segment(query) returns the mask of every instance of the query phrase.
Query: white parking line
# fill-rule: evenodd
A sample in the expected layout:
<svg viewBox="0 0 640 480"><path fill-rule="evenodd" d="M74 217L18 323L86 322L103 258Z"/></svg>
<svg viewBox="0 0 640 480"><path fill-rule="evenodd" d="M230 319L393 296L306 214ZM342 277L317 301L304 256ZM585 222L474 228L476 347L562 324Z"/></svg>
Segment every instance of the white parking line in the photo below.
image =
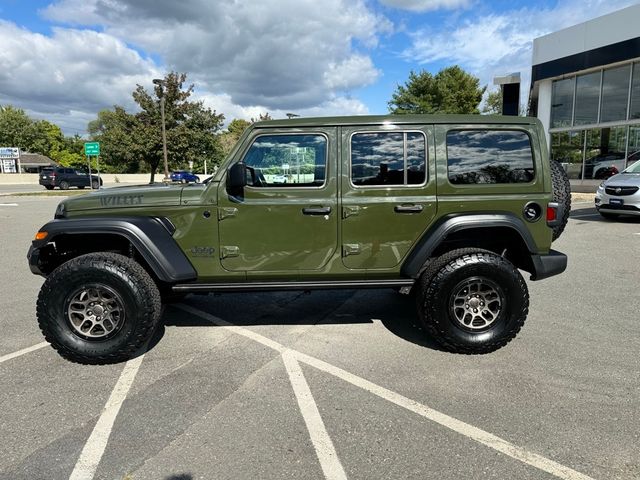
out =
<svg viewBox="0 0 640 480"><path fill-rule="evenodd" d="M42 342L40 343L23 349L0 357L0 363L4 362L23 355L37 350L47 346L50 344L47 342Z"/></svg>
<svg viewBox="0 0 640 480"><path fill-rule="evenodd" d="M68 480L92 480L103 455L116 418L133 382L142 362L144 354L127 362L92 432L83 449L71 475Z"/></svg>
<svg viewBox="0 0 640 480"><path fill-rule="evenodd" d="M6 206L9 207L15 207L20 206L16 203L0 203L0 207Z"/></svg>
<svg viewBox="0 0 640 480"><path fill-rule="evenodd" d="M438 424L524 463L539 469L564 480L594 480L593 478L542 456L511 443L497 436L440 412L348 372L316 358L286 347L279 343L243 327L236 326L208 313L184 304L179 304L174 306L205 319L216 325L227 326L234 332L283 353L283 358L287 355L293 356L297 360L321 370L426 418Z"/></svg>
<svg viewBox="0 0 640 480"><path fill-rule="evenodd" d="M282 355L283 360L301 412L309 433L312 442L315 448L317 456L326 479L333 480L346 480L347 478L332 441L327 432L310 389L294 353L290 351L285 351Z"/></svg>

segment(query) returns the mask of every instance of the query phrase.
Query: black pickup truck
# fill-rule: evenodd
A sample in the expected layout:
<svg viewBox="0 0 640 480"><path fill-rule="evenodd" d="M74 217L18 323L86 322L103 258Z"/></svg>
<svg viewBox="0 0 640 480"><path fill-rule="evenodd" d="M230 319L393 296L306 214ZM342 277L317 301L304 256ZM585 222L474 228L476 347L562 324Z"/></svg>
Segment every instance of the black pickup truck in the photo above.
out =
<svg viewBox="0 0 640 480"><path fill-rule="evenodd" d="M80 172L72 168L56 167L58 168L45 168L40 173L39 184L43 186L48 190L53 190L56 186L65 191L71 187L77 187L81 190L90 185L93 189L98 189L103 183L101 179L95 175L90 175L85 172Z"/></svg>

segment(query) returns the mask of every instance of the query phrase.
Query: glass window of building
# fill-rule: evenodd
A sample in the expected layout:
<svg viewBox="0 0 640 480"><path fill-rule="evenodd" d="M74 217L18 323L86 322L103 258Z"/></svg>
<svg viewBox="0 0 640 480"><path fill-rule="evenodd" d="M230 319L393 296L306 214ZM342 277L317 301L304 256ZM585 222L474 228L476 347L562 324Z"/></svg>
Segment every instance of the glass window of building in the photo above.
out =
<svg viewBox="0 0 640 480"><path fill-rule="evenodd" d="M566 79L554 81L552 87L551 123L551 128L563 127L570 126L572 121L573 101L574 85L575 77Z"/></svg>
<svg viewBox="0 0 640 480"><path fill-rule="evenodd" d="M630 65L623 66L604 70L603 74L600 122L607 122L625 120L627 115L627 109L630 74Z"/></svg>
<svg viewBox="0 0 640 480"><path fill-rule="evenodd" d="M576 95L575 102L574 125L595 124L598 120L598 114L600 91L601 71L578 76L576 79Z"/></svg>
<svg viewBox="0 0 640 480"><path fill-rule="evenodd" d="M567 173L570 179L582 179L582 171L584 144L584 130L579 131L561 132L551 134L551 159L559 162Z"/></svg>
<svg viewBox="0 0 640 480"><path fill-rule="evenodd" d="M635 119L640 118L640 62L633 63L633 74L631 94L631 102L629 116L630 119Z"/></svg>
<svg viewBox="0 0 640 480"><path fill-rule="evenodd" d="M640 160L640 125L629 126L628 141L628 145L627 162L626 166L629 166L633 163Z"/></svg>
<svg viewBox="0 0 640 480"><path fill-rule="evenodd" d="M584 166L584 180L599 179L605 179L623 170L626 165L625 157L626 139L626 126L609 128L587 130L585 161Z"/></svg>

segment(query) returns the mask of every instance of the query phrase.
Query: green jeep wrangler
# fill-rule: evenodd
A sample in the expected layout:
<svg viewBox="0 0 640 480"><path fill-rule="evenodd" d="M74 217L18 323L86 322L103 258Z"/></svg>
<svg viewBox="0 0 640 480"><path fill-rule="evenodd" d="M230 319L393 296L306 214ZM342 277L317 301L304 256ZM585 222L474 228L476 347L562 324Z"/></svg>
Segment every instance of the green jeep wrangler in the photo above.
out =
<svg viewBox="0 0 640 480"><path fill-rule="evenodd" d="M32 272L46 277L37 302L37 319L46 339L64 358L89 365L126 361L149 340L161 319L162 303L190 293L331 289L390 288L415 296L419 318L427 334L454 353L486 353L498 349L515 337L525 321L529 305L528 289L519 269L529 273L531 280L540 280L565 271L566 256L549 248L565 227L570 209L569 182L561 167L549 159L541 123L535 119L514 117L409 115L290 119L255 123L247 130L216 174L202 184L115 187L64 200L57 208L54 220L41 227L27 255Z"/></svg>

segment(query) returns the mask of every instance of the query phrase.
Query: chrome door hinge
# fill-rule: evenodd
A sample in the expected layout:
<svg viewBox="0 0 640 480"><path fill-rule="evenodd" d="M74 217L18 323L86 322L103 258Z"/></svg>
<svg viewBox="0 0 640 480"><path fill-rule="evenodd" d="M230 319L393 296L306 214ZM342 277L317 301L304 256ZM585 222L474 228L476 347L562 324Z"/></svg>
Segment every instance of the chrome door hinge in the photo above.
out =
<svg viewBox="0 0 640 480"><path fill-rule="evenodd" d="M223 220L223 219L236 216L238 212L238 209L234 207L224 207L218 209L218 216L219 220Z"/></svg>
<svg viewBox="0 0 640 480"><path fill-rule="evenodd" d="M343 244L342 248L343 256L346 257L352 255L357 255L361 253L361 246L358 244Z"/></svg>
<svg viewBox="0 0 640 480"><path fill-rule="evenodd" d="M359 215L361 208L360 206L343 206L342 213L342 218L345 219L349 217L350 216Z"/></svg>
<svg viewBox="0 0 640 480"><path fill-rule="evenodd" d="M237 246L222 246L220 249L220 254L222 259L227 258L234 257L238 257L240 253L239 252L239 247Z"/></svg>

